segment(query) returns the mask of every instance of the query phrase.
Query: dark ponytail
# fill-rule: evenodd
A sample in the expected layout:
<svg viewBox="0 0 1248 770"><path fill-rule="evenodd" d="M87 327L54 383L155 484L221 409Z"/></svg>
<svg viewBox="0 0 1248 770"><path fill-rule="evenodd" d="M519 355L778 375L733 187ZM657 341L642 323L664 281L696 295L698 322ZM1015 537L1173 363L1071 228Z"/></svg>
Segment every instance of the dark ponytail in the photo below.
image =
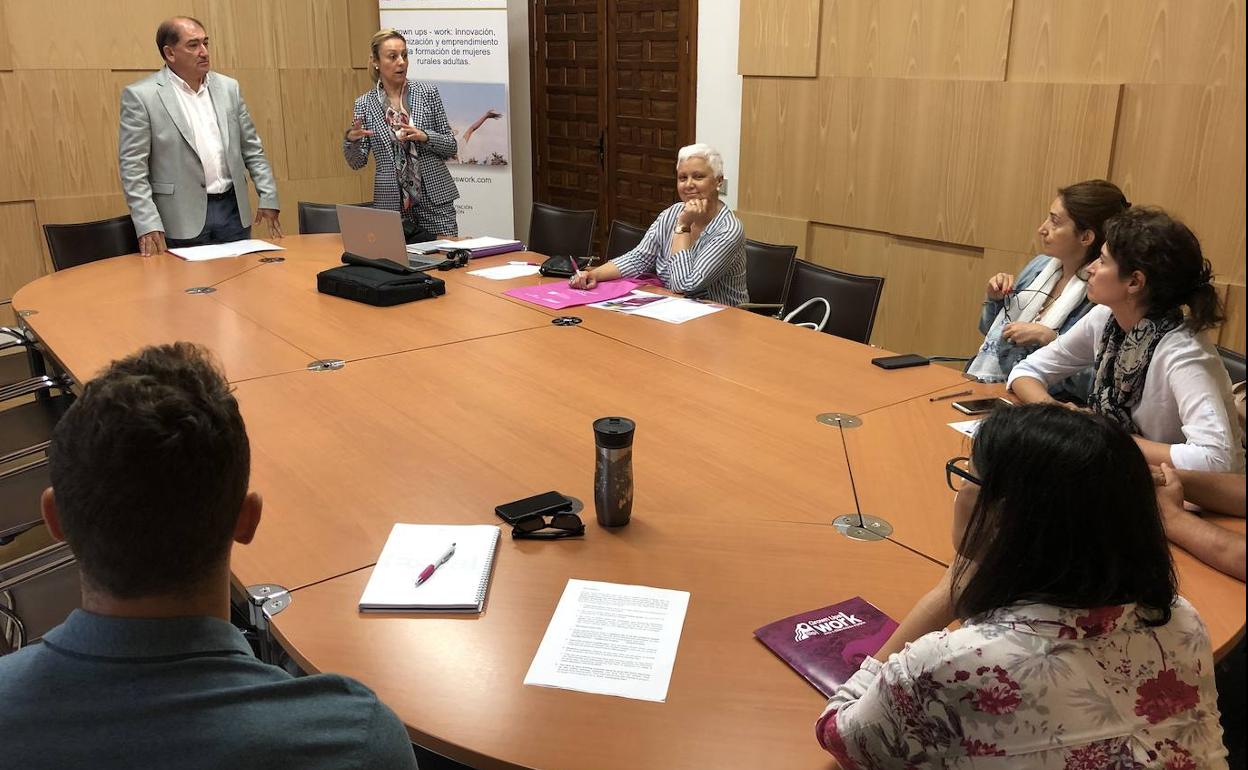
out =
<svg viewBox="0 0 1248 770"><path fill-rule="evenodd" d="M1213 272L1209 261L1203 257L1199 241L1188 227L1159 208L1136 206L1106 222L1106 245L1110 255L1117 264L1119 276L1123 278L1138 270L1145 275L1145 289L1149 315L1164 313L1187 305L1188 311L1186 324L1194 333L1219 325L1224 319L1222 302L1212 284Z"/></svg>
<svg viewBox="0 0 1248 770"><path fill-rule="evenodd" d="M1088 264L1098 258L1105 236L1104 222L1128 209L1130 205L1120 189L1114 183L1101 179L1094 179L1079 182L1059 189L1058 193L1069 216L1079 231L1091 231L1095 236L1093 241L1086 249L1083 264Z"/></svg>

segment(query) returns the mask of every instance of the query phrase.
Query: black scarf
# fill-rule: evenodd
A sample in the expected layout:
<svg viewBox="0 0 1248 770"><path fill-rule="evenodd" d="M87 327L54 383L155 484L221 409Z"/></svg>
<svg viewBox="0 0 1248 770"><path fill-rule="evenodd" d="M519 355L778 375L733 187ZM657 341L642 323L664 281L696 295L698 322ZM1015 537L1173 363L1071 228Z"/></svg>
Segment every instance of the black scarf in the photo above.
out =
<svg viewBox="0 0 1248 770"><path fill-rule="evenodd" d="M1095 373L1090 402L1093 412L1103 414L1135 435L1138 431L1130 412L1141 399L1148 369L1156 347L1165 335L1181 326L1184 320L1181 309L1175 308L1168 312L1144 317L1129 330L1124 330L1112 316L1106 325L1101 338L1101 352L1094 365Z"/></svg>

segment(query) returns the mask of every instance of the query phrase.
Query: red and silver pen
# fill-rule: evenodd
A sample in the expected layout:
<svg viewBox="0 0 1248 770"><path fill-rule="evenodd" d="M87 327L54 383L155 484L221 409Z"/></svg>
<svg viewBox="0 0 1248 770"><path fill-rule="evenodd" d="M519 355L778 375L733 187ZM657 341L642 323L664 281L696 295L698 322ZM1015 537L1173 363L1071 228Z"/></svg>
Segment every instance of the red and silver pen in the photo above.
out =
<svg viewBox="0 0 1248 770"><path fill-rule="evenodd" d="M420 574L415 584L418 587L428 580L434 573L436 569L446 563L455 553L456 544L452 543L445 553L435 562L427 566Z"/></svg>

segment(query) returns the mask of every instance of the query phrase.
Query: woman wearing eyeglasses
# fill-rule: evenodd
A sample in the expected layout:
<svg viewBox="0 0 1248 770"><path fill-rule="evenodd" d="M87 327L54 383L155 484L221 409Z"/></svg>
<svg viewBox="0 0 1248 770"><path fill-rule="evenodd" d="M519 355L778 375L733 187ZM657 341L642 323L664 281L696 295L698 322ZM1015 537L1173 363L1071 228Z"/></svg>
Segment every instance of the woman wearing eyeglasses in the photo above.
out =
<svg viewBox="0 0 1248 770"><path fill-rule="evenodd" d="M956 491L953 520L954 560L942 581L919 602L881 649L833 694L816 726L819 742L846 768L974 767L980 770L1058 770L1076 768L1226 768L1209 639L1194 607L1175 593L1175 577L1147 463L1127 433L1110 420L1050 404L996 410L979 428L970 458L955 458L945 470ZM1079 478L1096 480L1089 484L1068 483ZM956 617L959 629L944 630Z"/></svg>
<svg viewBox="0 0 1248 770"><path fill-rule="evenodd" d="M1093 306L1086 298L1085 267L1100 254L1105 220L1127 209L1129 205L1118 186L1102 179L1082 181L1060 189L1038 231L1044 253L1029 262L1017 276L1000 272L989 280L978 329L986 338L966 371L982 382L1004 382L1015 364L1070 329ZM1054 385L1051 393L1083 402L1087 397L1091 381L1091 372L1081 372Z"/></svg>
<svg viewBox="0 0 1248 770"><path fill-rule="evenodd" d="M1132 432L1150 464L1167 463L1178 469L1243 472L1244 454L1228 374L1213 346L1199 335L1222 321L1221 301L1212 283L1212 271L1193 232L1158 208L1133 208L1108 221L1101 256L1089 266L1088 298L1097 305L1067 333L1014 367L1008 380L1009 388L1024 402L1052 401L1048 388L1087 366L1095 367L1090 407Z"/></svg>

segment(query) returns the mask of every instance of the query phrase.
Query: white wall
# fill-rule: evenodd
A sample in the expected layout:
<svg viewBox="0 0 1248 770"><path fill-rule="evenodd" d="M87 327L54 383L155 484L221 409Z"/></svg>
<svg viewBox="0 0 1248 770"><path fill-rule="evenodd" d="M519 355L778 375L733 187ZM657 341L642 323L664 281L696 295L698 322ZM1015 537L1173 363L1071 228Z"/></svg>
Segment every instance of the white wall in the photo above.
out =
<svg viewBox="0 0 1248 770"><path fill-rule="evenodd" d="M533 196L533 182L530 75L529 67L530 43L527 0L508 0L507 7L508 22L510 123L513 165L512 170L514 219L516 231L514 237L522 240L527 239Z"/></svg>
<svg viewBox="0 0 1248 770"><path fill-rule="evenodd" d="M738 74L740 0L704 0L699 3L698 16L697 55L696 141L707 143L717 148L723 156L728 192L721 197L729 207L735 209L737 204L742 94L742 77Z"/></svg>

